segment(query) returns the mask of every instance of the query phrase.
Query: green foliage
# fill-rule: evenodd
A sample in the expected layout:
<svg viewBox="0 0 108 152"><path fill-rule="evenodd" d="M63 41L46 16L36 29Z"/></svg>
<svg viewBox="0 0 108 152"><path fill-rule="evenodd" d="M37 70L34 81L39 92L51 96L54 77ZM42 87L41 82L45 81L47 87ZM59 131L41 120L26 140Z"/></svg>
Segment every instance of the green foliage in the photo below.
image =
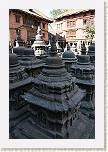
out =
<svg viewBox="0 0 108 152"><path fill-rule="evenodd" d="M86 27L86 32L85 30L86 34L85 38L86 37L87 38L91 38L92 40L95 34L95 25L93 24L87 24Z"/></svg>
<svg viewBox="0 0 108 152"><path fill-rule="evenodd" d="M50 15L51 14L53 19L58 15L59 15L69 10L67 9L52 9L54 10L50 11Z"/></svg>

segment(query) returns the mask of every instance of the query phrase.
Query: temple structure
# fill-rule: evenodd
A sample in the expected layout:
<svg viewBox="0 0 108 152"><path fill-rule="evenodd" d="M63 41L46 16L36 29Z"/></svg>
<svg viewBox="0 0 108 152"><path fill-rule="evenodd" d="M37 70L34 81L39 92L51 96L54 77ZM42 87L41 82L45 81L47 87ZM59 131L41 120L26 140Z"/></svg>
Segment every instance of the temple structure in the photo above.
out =
<svg viewBox="0 0 108 152"><path fill-rule="evenodd" d="M62 58L63 62L65 63L65 67L67 71L67 72L71 73L71 67L74 63L75 65L77 61L77 59L73 51L70 50L70 47L68 43L66 48L68 49L63 53Z"/></svg>
<svg viewBox="0 0 108 152"><path fill-rule="evenodd" d="M29 76L25 71L23 67L18 63L18 59L16 54L12 53L10 53L9 56L9 126L10 134L14 128L15 129L16 126L23 120L29 116L28 112L27 110L29 106L27 102L23 100L22 99L20 95L24 94L24 92L26 92L33 87L33 83L31 82L35 79L31 77L29 77Z"/></svg>
<svg viewBox="0 0 108 152"><path fill-rule="evenodd" d="M82 99L80 110L82 113L90 118L95 118L95 96L94 98L95 94L95 69L93 65L90 65L90 56L88 55L86 55L86 48L84 43L83 42L82 48L81 55L78 55L78 59L77 64L72 66L71 70L73 78L74 77L76 77L76 84L82 89L86 89L86 93L87 93L85 98L83 98L83 101Z"/></svg>
<svg viewBox="0 0 108 152"><path fill-rule="evenodd" d="M42 55L44 56L46 53L46 49L47 51L46 47L47 47L44 41L43 40L43 35L41 34L41 30L39 25L38 27L37 34L35 38L35 40L32 46L33 50L34 49L36 57L37 56L41 56L39 55L43 56Z"/></svg>
<svg viewBox="0 0 108 152"><path fill-rule="evenodd" d="M94 138L94 128L93 121L89 119L85 116L81 114L79 114L78 110L80 106L81 101L84 97L86 95L85 90L81 90L75 83L75 79L71 76L71 74L67 72L65 68L61 58L57 56L57 49L55 43L54 43L51 48L49 57L47 57L46 62L43 69L41 74L34 80L34 87L26 93L25 94L21 96L25 101L29 103L30 107L29 109L30 115L30 116L27 121L22 122L12 133L12 137L18 139L65 139L69 138L73 139L84 138Z"/></svg>

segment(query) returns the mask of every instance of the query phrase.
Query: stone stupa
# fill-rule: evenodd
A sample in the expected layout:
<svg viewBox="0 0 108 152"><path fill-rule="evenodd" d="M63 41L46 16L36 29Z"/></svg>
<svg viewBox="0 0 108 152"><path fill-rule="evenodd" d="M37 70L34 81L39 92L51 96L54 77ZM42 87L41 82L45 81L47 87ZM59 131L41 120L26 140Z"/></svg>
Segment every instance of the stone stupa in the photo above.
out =
<svg viewBox="0 0 108 152"><path fill-rule="evenodd" d="M90 118L95 118L95 67L92 65L90 65L90 56L88 55L86 55L86 48L84 43L83 42L81 53L81 55L78 55L78 60L76 64L71 67L72 76L75 77L76 77L76 84L82 89L86 89L86 93L87 93L85 98L82 100L80 110L81 112Z"/></svg>
<svg viewBox="0 0 108 152"><path fill-rule="evenodd" d="M32 46L33 50L34 48L35 54L37 57L41 56L45 56L46 52L46 47L47 47L43 39L43 35L42 35L40 26L38 26L37 34L35 38L35 40Z"/></svg>
<svg viewBox="0 0 108 152"><path fill-rule="evenodd" d="M25 101L29 103L30 107L29 109L30 115L30 116L27 121L25 121L19 125L17 129L13 132L13 138L22 139L59 139L86 138L90 138L90 134L88 134L88 130L93 133L92 130L93 130L92 123L89 119L84 116L80 114L78 114L78 110L80 106L81 101L84 97L86 95L85 91L80 89L75 83L74 79L72 78L71 74L68 73L64 67L65 66L63 63L61 58L57 56L57 49L55 43L53 43L50 51L50 55L47 59L41 74L34 80L34 87L24 95L22 95L22 97ZM86 131L86 129L85 124L87 127L88 126Z"/></svg>
<svg viewBox="0 0 108 152"><path fill-rule="evenodd" d="M25 91L26 92L33 87L33 83L32 83L34 79L35 78L29 77L29 76L25 71L23 67L18 63L18 58L16 54L14 53L10 53L9 56L9 128L10 132L24 119L29 115L27 110L29 106L27 102L22 99L20 95L23 95Z"/></svg>
<svg viewBox="0 0 108 152"><path fill-rule="evenodd" d="M70 47L68 43L66 48L68 49L63 53L62 58L62 59L65 64L65 68L68 70L66 71L70 73L71 71L71 67L74 63L75 65L77 61L77 59L74 52L70 50Z"/></svg>

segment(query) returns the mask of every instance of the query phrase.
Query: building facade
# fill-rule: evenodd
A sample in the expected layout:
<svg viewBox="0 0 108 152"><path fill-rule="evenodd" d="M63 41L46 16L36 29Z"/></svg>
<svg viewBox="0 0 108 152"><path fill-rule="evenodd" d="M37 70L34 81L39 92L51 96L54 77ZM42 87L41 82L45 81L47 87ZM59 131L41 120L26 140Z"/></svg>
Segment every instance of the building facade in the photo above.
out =
<svg viewBox="0 0 108 152"><path fill-rule="evenodd" d="M17 37L18 30L20 33L21 39L22 39L26 47L26 43L29 39L30 40L32 44L33 43L35 39L36 33L37 35L37 29L39 25L42 30L43 38L46 43L48 40L48 23L51 23L52 21L52 20L43 14L39 11L35 9L10 9L9 12L9 37L11 45L11 46L15 46L15 42Z"/></svg>
<svg viewBox="0 0 108 152"><path fill-rule="evenodd" d="M70 10L62 14L61 14L55 18L56 22L56 30L59 35L66 39L66 42L70 43L71 46L71 43L75 42L75 43L79 41L86 41L84 40L90 41L90 39L87 39L85 36L85 25L88 23L94 24L95 26L95 9L81 9L77 10Z"/></svg>

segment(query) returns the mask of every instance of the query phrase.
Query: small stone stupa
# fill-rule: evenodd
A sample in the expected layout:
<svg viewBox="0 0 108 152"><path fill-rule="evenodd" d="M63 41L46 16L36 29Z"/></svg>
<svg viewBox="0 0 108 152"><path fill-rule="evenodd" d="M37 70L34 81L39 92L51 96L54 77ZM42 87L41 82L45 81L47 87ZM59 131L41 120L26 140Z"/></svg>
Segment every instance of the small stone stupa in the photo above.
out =
<svg viewBox="0 0 108 152"><path fill-rule="evenodd" d="M58 41L57 39L56 45L57 49L57 53L61 53L62 52L62 48L60 46L58 42Z"/></svg>
<svg viewBox="0 0 108 152"><path fill-rule="evenodd" d="M72 66L71 68L72 76L75 77L76 77L76 84L82 89L86 89L86 93L87 93L85 98L82 100L80 110L81 112L90 118L95 118L95 97L94 99L95 93L95 69L93 65L90 65L90 56L88 55L86 55L86 48L84 43L83 42L81 53L81 55L78 55L78 59L77 64Z"/></svg>
<svg viewBox="0 0 108 152"><path fill-rule="evenodd" d="M88 53L87 53L90 57L90 64L94 66L95 66L95 36L92 41L92 43L88 48Z"/></svg>
<svg viewBox="0 0 108 152"><path fill-rule="evenodd" d="M34 49L36 57L37 56L41 56L39 55L43 56L42 55L44 56L46 54L45 50L46 52L46 45L44 41L43 40L43 35L41 34L41 30L40 26L38 26L37 35L36 35L34 43L33 42L32 48Z"/></svg>
<svg viewBox="0 0 108 152"><path fill-rule="evenodd" d="M29 41L28 42L28 48L25 48L23 53L22 58L21 57L19 61L18 61L20 64L21 65L26 69L26 71L29 75L29 76L33 77L37 77L38 75L42 71L43 65L43 61L39 59L38 60L34 54L34 51L31 47Z"/></svg>
<svg viewBox="0 0 108 152"><path fill-rule="evenodd" d="M68 49L63 53L62 58L63 62L65 63L65 67L68 73L69 72L70 74L71 71L71 67L74 63L75 65L77 61L77 57L76 59L74 52L70 50L70 47L68 43L66 48Z"/></svg>
<svg viewBox="0 0 108 152"><path fill-rule="evenodd" d="M33 82L34 78L30 77L29 76L25 71L23 67L18 63L18 59L16 54L14 53L10 53L9 56L9 125L10 133L14 128L15 130L16 125L18 125L21 121L27 117L28 117L28 110L27 112L28 107L29 107L27 102L22 99L20 95L24 94L24 92L26 92L30 89L31 89L33 85L32 80Z"/></svg>
<svg viewBox="0 0 108 152"><path fill-rule="evenodd" d="M92 133L91 121L88 125L87 122L90 120L83 116L81 114L79 120L78 117L78 110L80 106L81 101L84 97L86 95L84 90L79 89L79 88L75 83L75 82L70 73L68 73L64 67L64 65L61 58L57 56L57 49L55 43L54 43L51 48L49 57L47 57L46 62L43 69L41 74L36 78L35 79L34 83L34 87L24 95L22 95L22 97L25 101L29 103L30 107L29 112L30 112L30 116L27 121L23 122L13 133L13 138L24 139L65 139L70 138L68 139L77 138L88 138L89 136L85 130L85 124L89 126L86 131L90 129ZM81 125L83 127L77 128Z"/></svg>
<svg viewBox="0 0 108 152"><path fill-rule="evenodd" d="M19 30L18 32L17 39L16 43L17 43L16 47L13 47L13 53L17 54L19 60L20 58L21 60L23 53L24 55L24 51L25 47L23 46L23 42L20 35Z"/></svg>
<svg viewBox="0 0 108 152"><path fill-rule="evenodd" d="M77 49L74 43L73 43L71 47L70 46L70 50L74 52L77 57Z"/></svg>

